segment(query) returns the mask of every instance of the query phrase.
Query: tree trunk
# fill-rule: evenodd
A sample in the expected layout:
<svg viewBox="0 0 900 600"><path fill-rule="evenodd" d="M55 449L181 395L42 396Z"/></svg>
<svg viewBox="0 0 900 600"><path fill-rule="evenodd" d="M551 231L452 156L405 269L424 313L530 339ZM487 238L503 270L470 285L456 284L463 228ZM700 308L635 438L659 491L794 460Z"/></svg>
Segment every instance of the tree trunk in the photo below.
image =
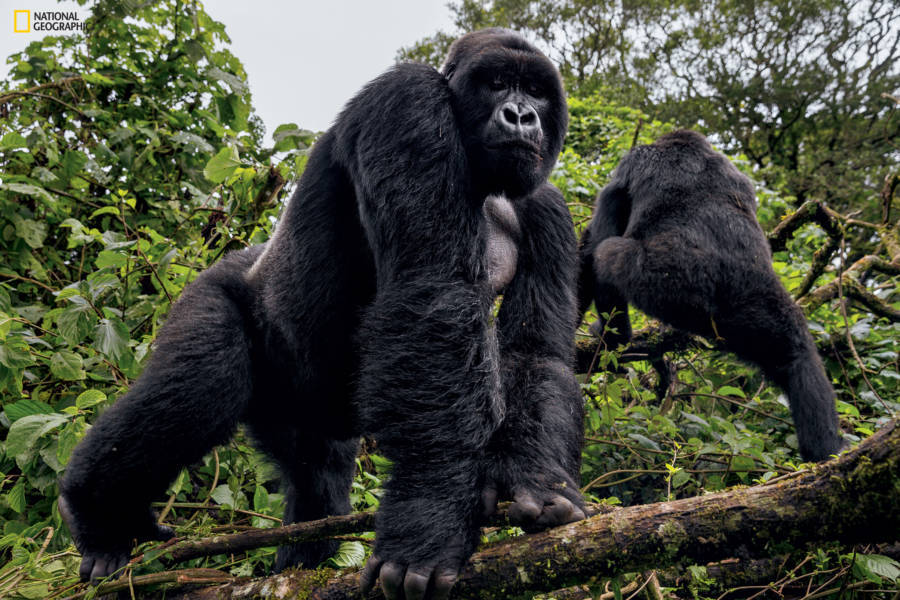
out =
<svg viewBox="0 0 900 600"><path fill-rule="evenodd" d="M855 449L832 461L763 485L667 502L624 508L561 527L499 543L476 553L462 572L453 593L454 597L504 599L541 591L550 591L620 573L719 560L737 555L763 557L783 552L785 543L797 547L831 541L850 543L896 542L900 528L900 429L893 421ZM229 583L176 593L169 589L166 599L201 600L223 598L296 598L335 599L358 598L358 572L336 576L330 571L296 571L254 580Z"/></svg>

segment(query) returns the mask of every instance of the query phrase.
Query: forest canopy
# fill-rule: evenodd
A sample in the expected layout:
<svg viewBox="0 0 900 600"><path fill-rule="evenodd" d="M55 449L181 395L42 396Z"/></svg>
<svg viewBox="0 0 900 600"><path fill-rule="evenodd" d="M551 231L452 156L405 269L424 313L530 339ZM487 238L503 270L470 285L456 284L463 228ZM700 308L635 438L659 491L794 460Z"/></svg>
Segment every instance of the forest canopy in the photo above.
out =
<svg viewBox="0 0 900 600"><path fill-rule="evenodd" d="M11 74L0 86L0 563L0 598L59 598L77 595L78 557L56 507L58 479L87 428L139 375L172 302L199 273L229 251L266 241L319 133L303 129L303 116L276 128L269 146L240 59L230 51L226 29L197 2L170 0L143 3L98 0L82 32L44 37L8 59ZM570 131L551 181L563 192L579 233L590 217L594 198L626 151L683 126L701 131L755 182L761 221L781 280L803 309L837 396L842 431L854 446L900 414L900 222L894 200L900 181L900 5L891 0L648 1L460 0L450 3L456 30L435 33L398 52L398 58L439 65L450 42L463 32L495 25L519 30L558 64L569 95ZM710 341L672 333L638 313L632 322L639 335L630 349L599 347L585 328L579 335L579 370L587 407L581 489L603 511L771 482L803 470L786 401L779 389ZM890 598L900 583L898 548L834 542L807 547L773 544L764 555L722 555L721 560L742 560L743 571L725 577L719 565L681 564L675 570L594 573L556 597L616 597L641 589L670 597L716 598L737 588L788 598L850 593ZM182 539L276 527L284 508L276 473L242 433L178 475L156 508ZM166 573L186 569L185 581L199 583L268 575L273 568L274 546L194 556L176 564L157 559L150 544L131 570L151 583L179 581ZM369 442L359 456L351 499L356 512L375 510L390 465ZM372 533L340 534L341 550L324 567L359 567L370 549ZM502 524L484 531L485 546L523 534ZM886 511L897 511L898 482Z"/></svg>

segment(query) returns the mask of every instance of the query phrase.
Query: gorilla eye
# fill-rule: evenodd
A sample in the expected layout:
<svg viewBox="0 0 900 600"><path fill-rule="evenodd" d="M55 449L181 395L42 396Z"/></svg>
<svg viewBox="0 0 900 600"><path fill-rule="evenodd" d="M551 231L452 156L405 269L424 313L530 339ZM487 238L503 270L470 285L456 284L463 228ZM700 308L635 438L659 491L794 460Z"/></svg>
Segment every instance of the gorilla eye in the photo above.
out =
<svg viewBox="0 0 900 600"><path fill-rule="evenodd" d="M488 84L488 86L491 90L496 91L502 90L507 87L505 82L499 77L494 77Z"/></svg>
<svg viewBox="0 0 900 600"><path fill-rule="evenodd" d="M524 86L526 93L534 97L539 97L543 96L543 92L542 88L538 85L532 82L527 82Z"/></svg>

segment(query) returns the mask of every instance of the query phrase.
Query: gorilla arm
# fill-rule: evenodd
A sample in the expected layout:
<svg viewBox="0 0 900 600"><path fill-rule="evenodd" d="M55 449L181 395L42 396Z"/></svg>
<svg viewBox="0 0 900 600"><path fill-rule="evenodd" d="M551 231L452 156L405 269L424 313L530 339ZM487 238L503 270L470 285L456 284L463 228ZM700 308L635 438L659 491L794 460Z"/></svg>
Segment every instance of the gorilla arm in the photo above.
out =
<svg viewBox="0 0 900 600"><path fill-rule="evenodd" d="M584 506L578 486L583 423L583 400L572 370L572 347L577 319L575 296L575 238L569 212L559 191L547 183L527 197L513 200L522 230L516 274L506 290L498 317L498 333L502 363L503 388L506 399L506 417L491 442L485 463L486 477L483 499L485 512L491 512L498 496L510 497L514 502L509 512L512 519L525 525L552 526L584 518Z"/></svg>
<svg viewBox="0 0 900 600"><path fill-rule="evenodd" d="M379 574L386 597L423 598L432 579L435 598L447 595L461 564L471 554L477 541L478 460L499 418L500 406L496 343L489 325L493 298L485 264L486 226L481 207L468 196L468 170L445 79L433 69L418 65L400 65L368 85L348 106L336 125L336 156L349 173L356 190L360 213L376 261L377 289L375 300L363 316L357 404L363 429L374 434L385 454L395 463L377 518L376 549L361 578L364 589L372 586Z"/></svg>

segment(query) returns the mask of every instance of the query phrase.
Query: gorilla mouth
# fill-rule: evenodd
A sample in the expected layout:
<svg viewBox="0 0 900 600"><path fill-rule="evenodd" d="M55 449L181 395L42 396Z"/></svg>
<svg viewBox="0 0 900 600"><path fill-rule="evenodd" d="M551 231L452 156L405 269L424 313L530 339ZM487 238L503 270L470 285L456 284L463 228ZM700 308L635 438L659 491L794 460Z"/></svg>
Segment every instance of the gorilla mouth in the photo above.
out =
<svg viewBox="0 0 900 600"><path fill-rule="evenodd" d="M536 154L540 154L540 148L538 144L522 138L513 138L494 144L488 146L491 150L508 151L523 150L530 153Z"/></svg>

